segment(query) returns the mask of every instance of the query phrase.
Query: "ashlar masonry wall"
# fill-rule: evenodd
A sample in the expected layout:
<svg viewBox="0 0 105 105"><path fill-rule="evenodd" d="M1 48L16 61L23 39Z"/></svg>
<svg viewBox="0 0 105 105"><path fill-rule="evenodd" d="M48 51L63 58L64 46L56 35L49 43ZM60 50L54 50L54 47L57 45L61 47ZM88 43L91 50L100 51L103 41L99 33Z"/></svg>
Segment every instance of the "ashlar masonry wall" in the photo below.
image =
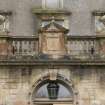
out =
<svg viewBox="0 0 105 105"><path fill-rule="evenodd" d="M2 67L0 69L0 105L28 105L29 103L29 92L30 92L32 87L37 80L42 77L47 73L49 72L49 69L45 68L45 69L39 68L41 69L17 67L10 68ZM105 97L104 99L105 93L105 73L104 68L101 69L97 68L93 67L95 68L75 67L76 68L71 67L68 69L59 69L59 74L63 75L63 76L69 80L72 80L75 87L77 91L78 95L77 100L79 105L94 105L92 104L100 105L104 105L105 103Z"/></svg>

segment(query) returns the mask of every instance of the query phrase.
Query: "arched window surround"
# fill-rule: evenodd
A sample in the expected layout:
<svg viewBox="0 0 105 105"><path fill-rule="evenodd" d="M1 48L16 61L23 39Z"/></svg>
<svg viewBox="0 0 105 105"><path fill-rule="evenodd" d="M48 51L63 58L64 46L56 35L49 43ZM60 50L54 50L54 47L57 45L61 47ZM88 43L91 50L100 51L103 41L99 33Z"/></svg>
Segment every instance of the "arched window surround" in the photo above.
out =
<svg viewBox="0 0 105 105"><path fill-rule="evenodd" d="M41 86L49 81L50 75L48 74L44 76L36 81L32 87L30 92L29 93L29 101L28 101L31 105L40 104L49 103L47 104L52 103L60 103L58 102L63 103L67 103L75 105L77 105L75 104L79 102L77 102L78 98L77 100L78 93L73 84L72 80L69 80L63 76L59 74L57 76L57 81L65 86L66 86L67 89L71 89L73 93L72 99L71 97L68 101L68 99L66 100L67 99L57 100L49 100L51 99L45 100L41 100L33 101L33 98L32 97L35 92L36 91L37 91L40 86L41 88Z"/></svg>

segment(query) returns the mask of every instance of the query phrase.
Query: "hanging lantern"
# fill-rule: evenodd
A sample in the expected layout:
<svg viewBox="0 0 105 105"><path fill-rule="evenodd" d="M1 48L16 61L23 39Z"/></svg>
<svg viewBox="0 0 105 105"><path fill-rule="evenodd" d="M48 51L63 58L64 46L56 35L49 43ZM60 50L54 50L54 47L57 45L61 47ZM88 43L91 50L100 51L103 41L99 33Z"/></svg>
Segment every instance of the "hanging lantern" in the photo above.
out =
<svg viewBox="0 0 105 105"><path fill-rule="evenodd" d="M58 98L59 86L57 82L55 81L50 81L48 85L47 86L48 94L50 99L57 99Z"/></svg>

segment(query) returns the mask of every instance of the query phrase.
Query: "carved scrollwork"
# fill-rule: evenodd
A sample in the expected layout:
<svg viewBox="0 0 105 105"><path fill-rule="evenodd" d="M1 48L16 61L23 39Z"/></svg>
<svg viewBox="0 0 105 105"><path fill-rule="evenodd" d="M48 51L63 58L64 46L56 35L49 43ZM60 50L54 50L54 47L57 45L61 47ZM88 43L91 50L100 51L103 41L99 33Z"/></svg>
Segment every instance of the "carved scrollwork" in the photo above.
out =
<svg viewBox="0 0 105 105"><path fill-rule="evenodd" d="M2 12L4 11L0 12L0 33L5 32L9 32L9 16L12 14L9 12Z"/></svg>
<svg viewBox="0 0 105 105"><path fill-rule="evenodd" d="M1 25L5 22L6 18L5 16L1 15L0 16L0 25Z"/></svg>
<svg viewBox="0 0 105 105"><path fill-rule="evenodd" d="M95 16L95 26L96 32L97 34L101 34L101 35L105 34L105 15L101 15L103 16Z"/></svg>

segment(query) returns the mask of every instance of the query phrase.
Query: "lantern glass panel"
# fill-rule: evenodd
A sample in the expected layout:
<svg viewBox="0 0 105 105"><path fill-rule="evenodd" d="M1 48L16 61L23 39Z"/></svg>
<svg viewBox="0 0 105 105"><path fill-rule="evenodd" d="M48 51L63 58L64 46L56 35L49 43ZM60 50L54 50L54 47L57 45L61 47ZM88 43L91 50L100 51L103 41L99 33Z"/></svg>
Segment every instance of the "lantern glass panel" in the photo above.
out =
<svg viewBox="0 0 105 105"><path fill-rule="evenodd" d="M48 94L50 99L57 99L59 90L59 85L58 84L54 82L50 82L47 86Z"/></svg>

